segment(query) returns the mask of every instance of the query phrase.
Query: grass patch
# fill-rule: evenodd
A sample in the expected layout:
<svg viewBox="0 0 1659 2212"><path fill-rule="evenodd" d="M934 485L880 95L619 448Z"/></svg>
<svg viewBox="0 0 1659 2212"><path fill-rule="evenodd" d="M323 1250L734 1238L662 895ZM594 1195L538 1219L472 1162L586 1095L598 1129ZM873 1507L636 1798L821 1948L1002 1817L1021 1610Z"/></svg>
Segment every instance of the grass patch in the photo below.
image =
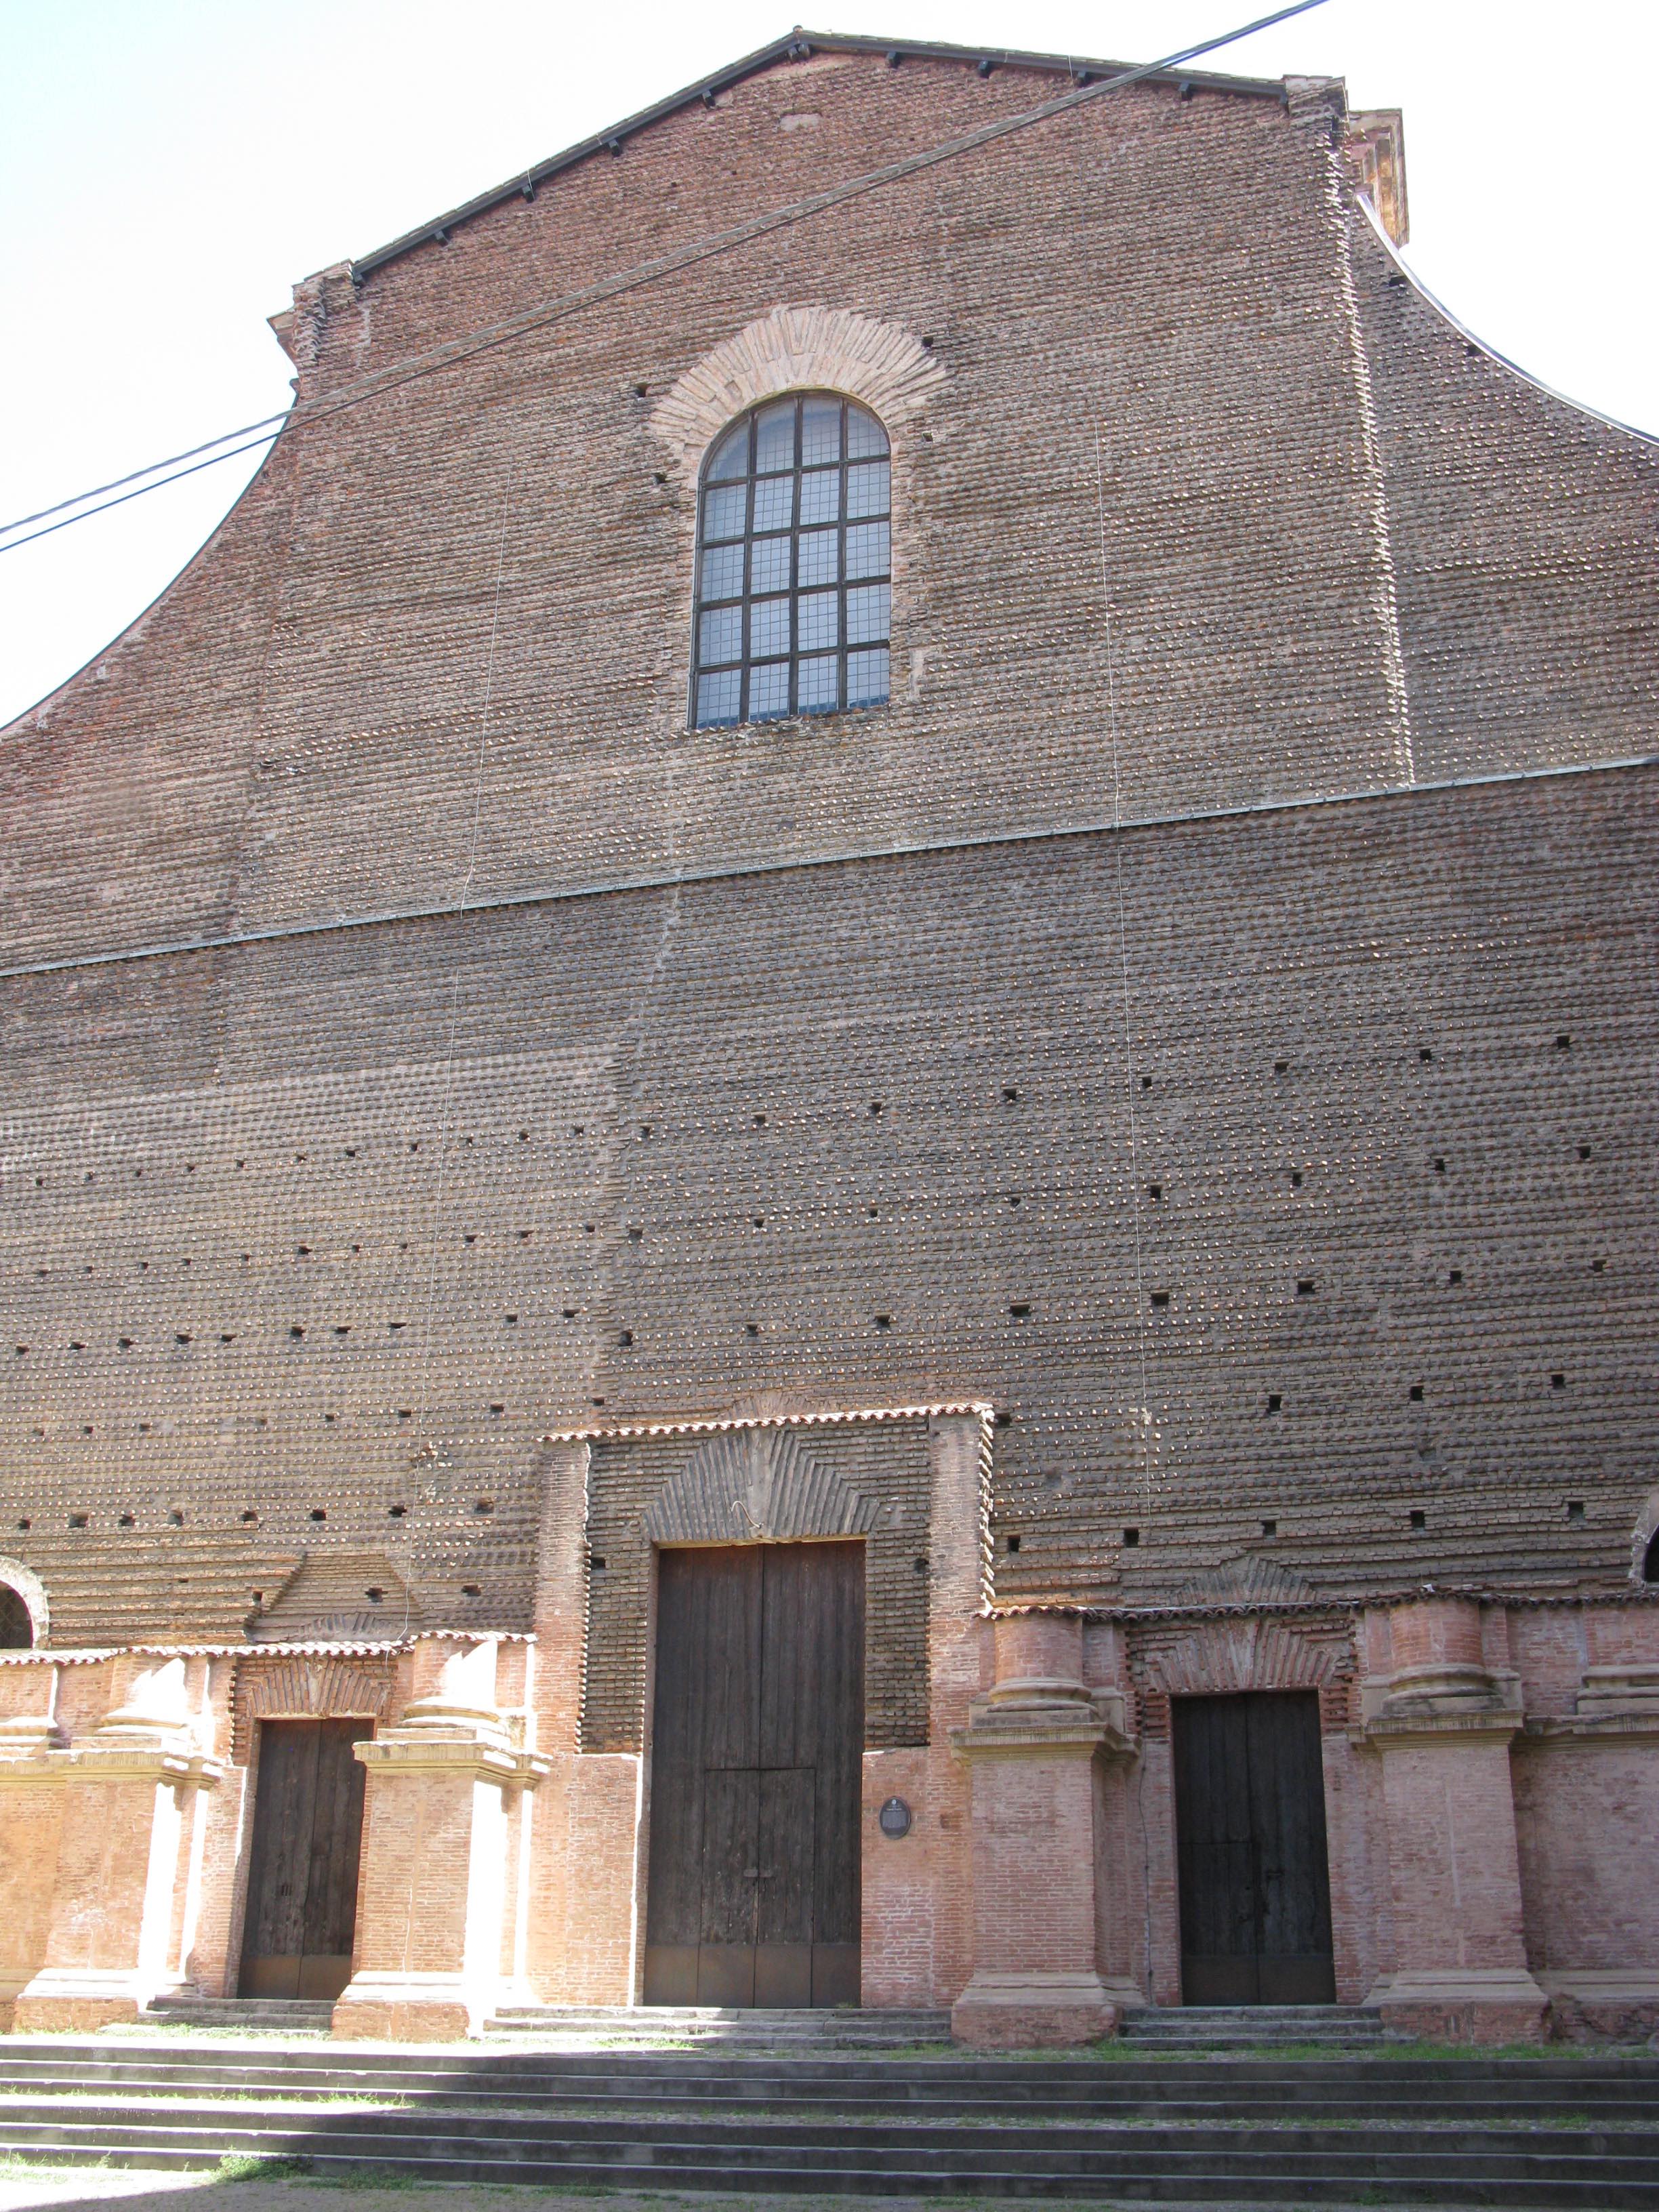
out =
<svg viewBox="0 0 1659 2212"><path fill-rule="evenodd" d="M290 2154L228 2153L221 2157L214 2172L216 2179L223 2182L266 2181L310 2174L312 2162L304 2156Z"/></svg>

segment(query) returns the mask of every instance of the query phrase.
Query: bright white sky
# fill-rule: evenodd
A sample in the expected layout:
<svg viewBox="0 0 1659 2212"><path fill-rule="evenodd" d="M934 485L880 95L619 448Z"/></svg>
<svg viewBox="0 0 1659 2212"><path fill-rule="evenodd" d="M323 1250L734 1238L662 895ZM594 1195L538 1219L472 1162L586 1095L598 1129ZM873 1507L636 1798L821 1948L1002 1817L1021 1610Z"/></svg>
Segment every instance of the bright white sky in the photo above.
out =
<svg viewBox="0 0 1659 2212"><path fill-rule="evenodd" d="M287 405L289 368L264 319L288 304L294 279L372 247L782 33L793 0L647 0L598 11L556 0L1 0L0 283L7 337L0 350L0 520L9 520ZM1344 74L1355 105L1404 108L1414 269L1463 322L1534 374L1587 404L1659 432L1659 331L1648 111L1659 76L1659 8L1650 0L1328 0L1321 10L1218 54L1208 66L1249 75ZM251 455L0 557L0 720L34 702L123 629L161 591L221 518L250 472ZM834 0L833 18L808 27L1145 61L1268 10L1261 0Z"/></svg>

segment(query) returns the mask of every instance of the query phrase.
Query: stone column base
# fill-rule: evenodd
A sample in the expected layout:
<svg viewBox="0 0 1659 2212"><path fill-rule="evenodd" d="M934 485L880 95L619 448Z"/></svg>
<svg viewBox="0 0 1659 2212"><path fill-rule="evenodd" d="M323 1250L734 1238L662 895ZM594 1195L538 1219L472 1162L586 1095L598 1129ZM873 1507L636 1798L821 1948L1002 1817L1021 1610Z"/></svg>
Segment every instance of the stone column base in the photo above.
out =
<svg viewBox="0 0 1659 2212"><path fill-rule="evenodd" d="M1547 2033L1548 2000L1539 1984L1525 1969L1471 1969L1409 1970L1382 1978L1363 2002L1380 2012L1386 2029L1392 2034L1456 2043L1492 2044L1544 2041Z"/></svg>
<svg viewBox="0 0 1659 2212"><path fill-rule="evenodd" d="M1142 2002L1139 1990L1107 1984L1096 1973L979 1970L951 2009L952 2035L957 2041L982 2049L1012 2049L1077 2045L1117 2033L1126 2007Z"/></svg>
<svg viewBox="0 0 1659 2212"><path fill-rule="evenodd" d="M1552 2033L1561 2041L1590 2044L1603 2040L1638 2043L1659 2033L1659 1971L1585 1971L1542 1972L1538 1978L1550 2001Z"/></svg>
<svg viewBox="0 0 1659 2212"><path fill-rule="evenodd" d="M108 2023L137 2020L155 1990L133 1973L104 1969L50 1968L42 1970L19 1990L11 2004L11 2027L17 2033L91 2033Z"/></svg>
<svg viewBox="0 0 1659 2212"><path fill-rule="evenodd" d="M494 2006L493 1996L485 2000L460 1974L418 1974L388 1972L357 1972L332 2008L331 2033L337 2039L402 2042L451 2041L478 2035Z"/></svg>

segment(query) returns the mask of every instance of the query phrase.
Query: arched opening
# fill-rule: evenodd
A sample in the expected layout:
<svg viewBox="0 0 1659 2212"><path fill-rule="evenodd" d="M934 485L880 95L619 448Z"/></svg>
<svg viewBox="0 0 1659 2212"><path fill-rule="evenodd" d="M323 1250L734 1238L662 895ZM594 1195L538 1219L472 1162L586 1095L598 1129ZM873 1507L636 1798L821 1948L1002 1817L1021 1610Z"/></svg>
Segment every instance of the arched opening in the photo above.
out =
<svg viewBox="0 0 1659 2212"><path fill-rule="evenodd" d="M1643 1562L1642 1577L1644 1583L1650 1584L1659 1584L1659 1528L1656 1528L1647 1542Z"/></svg>
<svg viewBox="0 0 1659 2212"><path fill-rule="evenodd" d="M691 719L696 727L714 727L880 705L889 698L889 632L890 563L889 442L884 427L869 410L835 393L794 393L752 409L716 441L704 465L700 496Z"/></svg>
<svg viewBox="0 0 1659 2212"><path fill-rule="evenodd" d="M34 1639L33 1622L29 1609L22 1595L10 1585L0 1583L0 1650L26 1650L33 1648Z"/></svg>

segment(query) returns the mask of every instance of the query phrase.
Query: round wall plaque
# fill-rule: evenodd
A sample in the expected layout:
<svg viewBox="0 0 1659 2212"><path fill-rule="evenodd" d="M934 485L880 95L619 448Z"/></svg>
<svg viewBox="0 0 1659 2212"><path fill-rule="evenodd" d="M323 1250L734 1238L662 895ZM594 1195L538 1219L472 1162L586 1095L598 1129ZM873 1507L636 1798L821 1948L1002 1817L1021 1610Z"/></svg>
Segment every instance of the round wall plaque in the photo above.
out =
<svg viewBox="0 0 1659 2212"><path fill-rule="evenodd" d="M910 1807L903 1799L895 1796L888 1799L880 1808L878 1820L881 1832L890 1838L900 1838L909 1833L913 1818Z"/></svg>

